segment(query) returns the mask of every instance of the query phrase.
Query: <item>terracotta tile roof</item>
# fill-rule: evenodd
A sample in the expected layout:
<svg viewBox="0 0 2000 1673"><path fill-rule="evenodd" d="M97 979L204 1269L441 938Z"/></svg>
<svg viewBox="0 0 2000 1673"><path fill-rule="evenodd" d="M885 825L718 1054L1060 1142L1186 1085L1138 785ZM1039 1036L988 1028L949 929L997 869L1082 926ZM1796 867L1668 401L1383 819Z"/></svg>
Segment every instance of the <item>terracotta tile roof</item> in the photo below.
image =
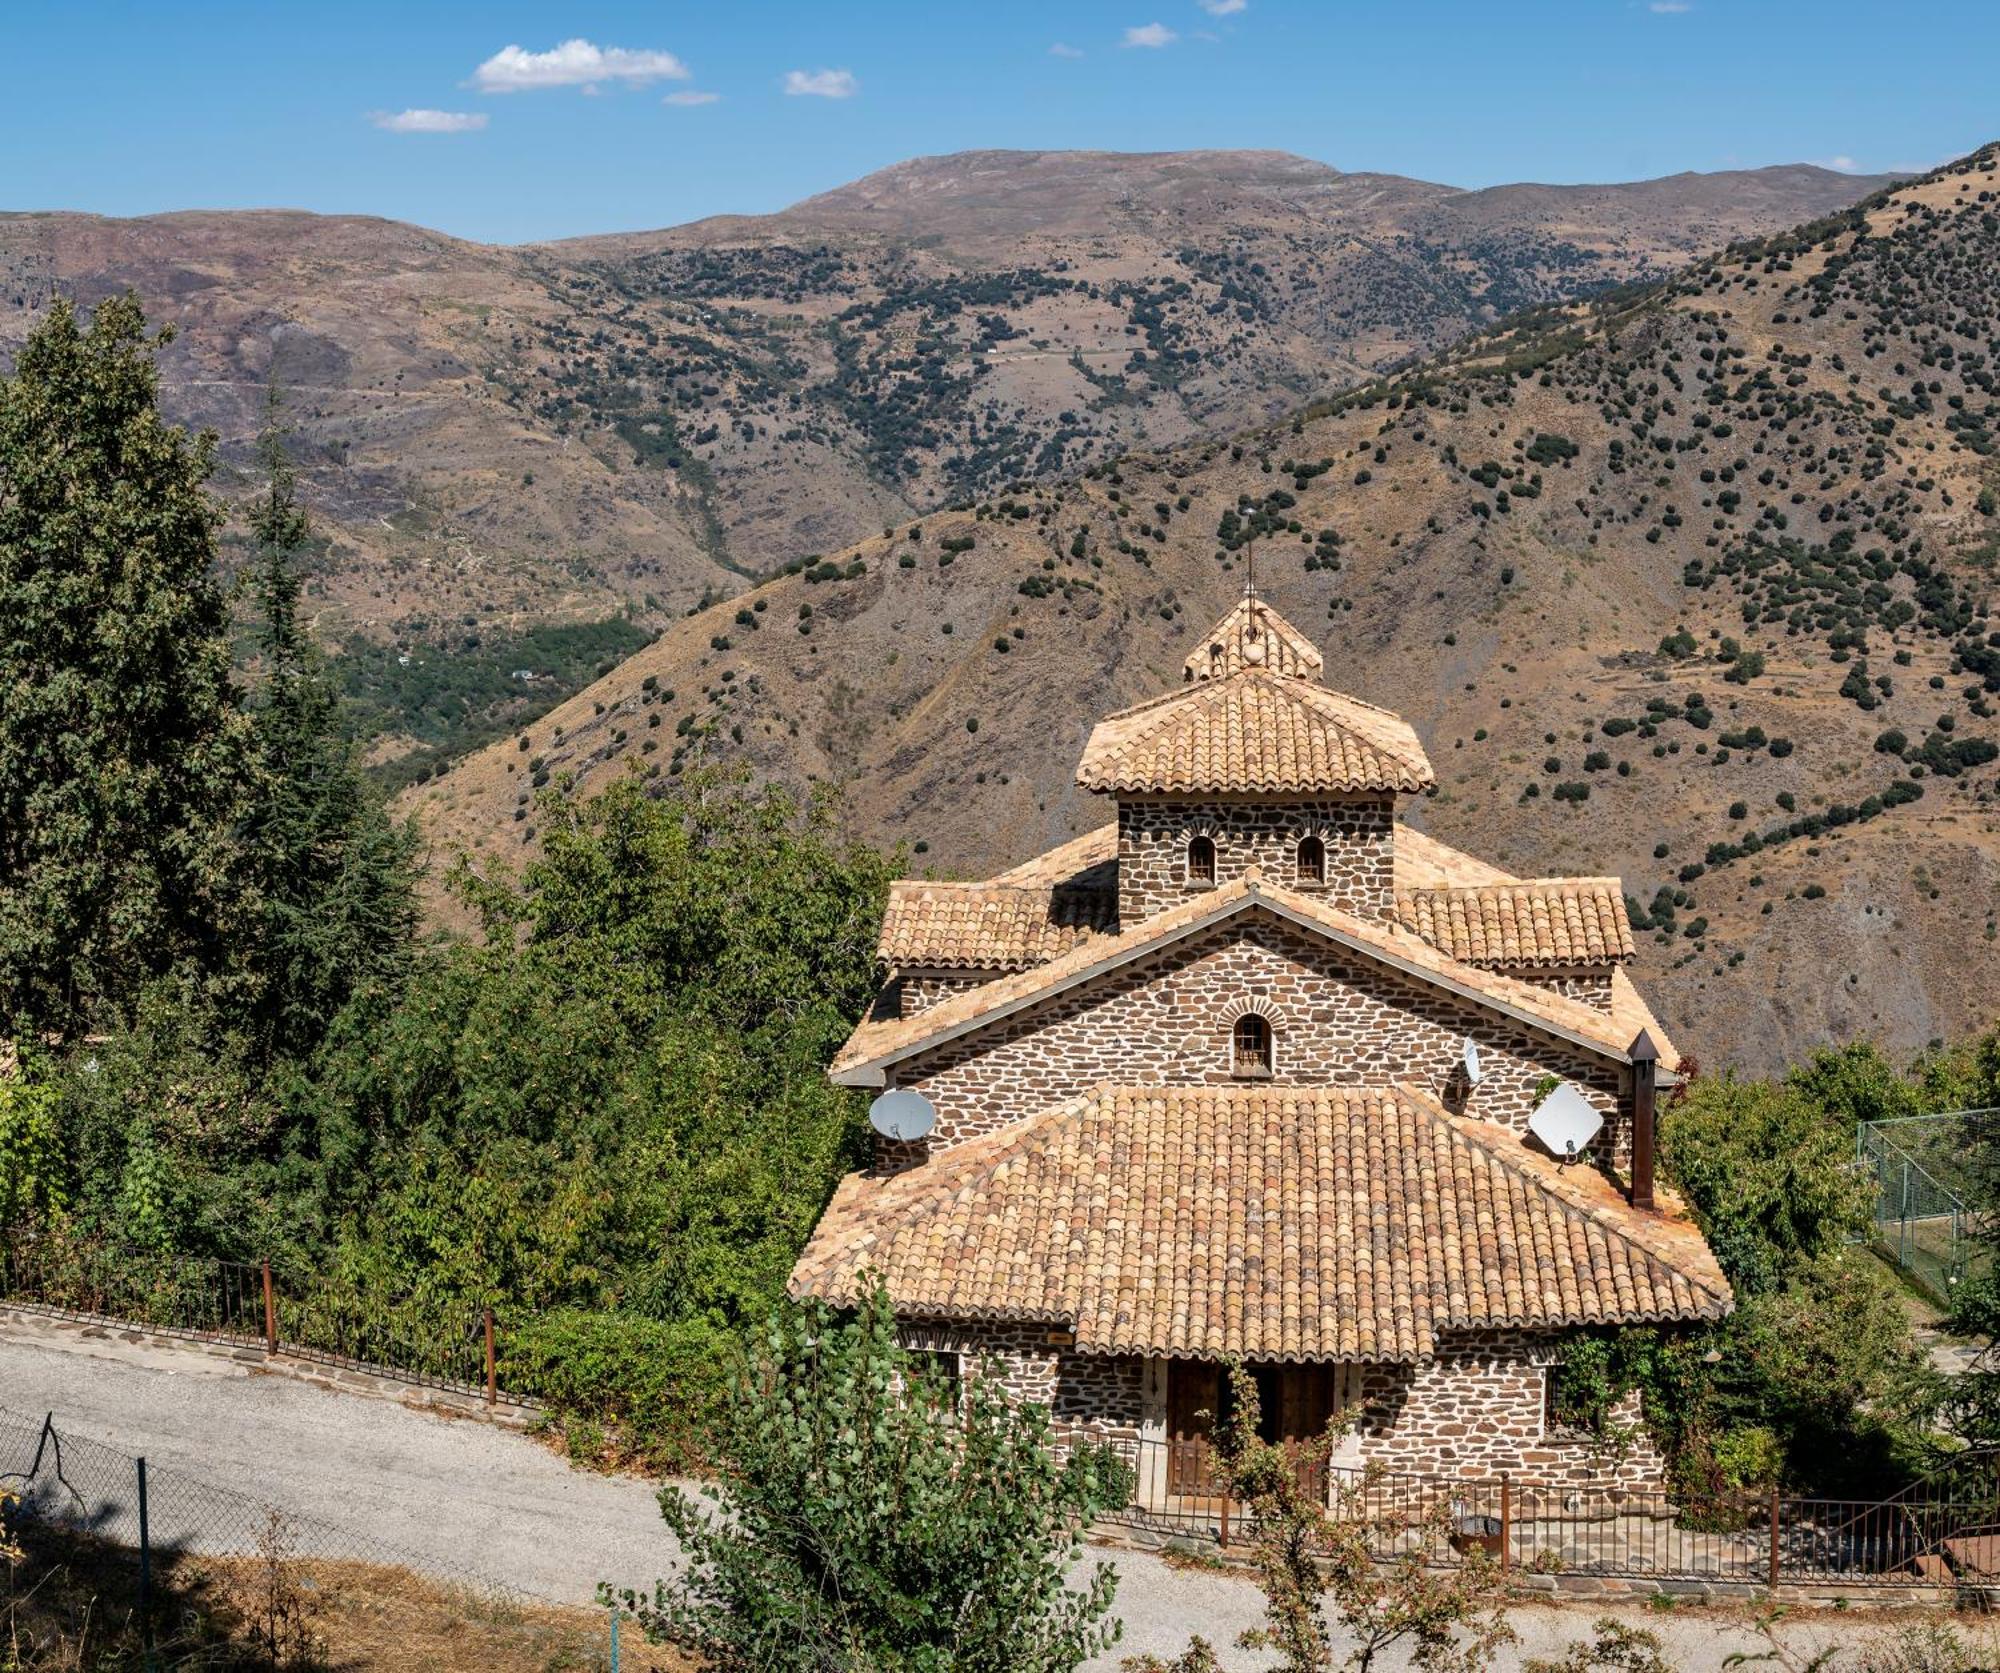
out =
<svg viewBox="0 0 2000 1673"><path fill-rule="evenodd" d="M1499 1326L1550 1327L1719 1317L1732 1306L1729 1288L1698 1232L1680 1216L1631 1210L1610 1182L1584 1168L1562 1170L1504 1130L1456 1120L1430 1098L1406 1088L1229 1087L1101 1089L888 1178L854 1175L843 1181L792 1275L792 1291L846 1303L878 1275L904 1314L1057 1323L1073 1330L1079 1352L1329 1360L1411 1360L1430 1356L1446 1331Z"/></svg>
<svg viewBox="0 0 2000 1673"><path fill-rule="evenodd" d="M1214 626L1184 663L1184 680L1191 681L1225 677L1249 667L1264 667L1275 673L1317 680L1323 671L1323 658L1312 640L1267 605L1246 599L1238 604Z"/></svg>
<svg viewBox="0 0 2000 1673"><path fill-rule="evenodd" d="M1023 886L1067 883L1075 887L1095 887L1115 890L1117 884L1118 826L1114 820L1058 846L986 881L994 885Z"/></svg>
<svg viewBox="0 0 2000 1673"><path fill-rule="evenodd" d="M883 1066L984 1026L1244 910L1264 909L1418 980L1453 991L1465 998L1621 1062L1635 1033L1620 1034L1621 1019L1537 985L1461 962L1398 926L1362 919L1312 897L1267 882L1255 870L1112 935L1095 936L1048 963L967 990L909 1017L869 1017L859 1025L831 1064L832 1077L846 1085L881 1085Z"/></svg>
<svg viewBox="0 0 2000 1673"><path fill-rule="evenodd" d="M1106 718L1093 729L1077 771L1076 783L1087 790L1125 793L1310 795L1364 791L1421 791L1436 781L1416 732L1397 716L1301 679L1252 667L1221 679L1205 680Z"/></svg>
<svg viewBox="0 0 2000 1673"><path fill-rule="evenodd" d="M1393 829L1393 859L1394 883L1397 890L1475 886L1490 883L1512 883L1520 880L1504 870L1453 847L1398 820Z"/></svg>
<svg viewBox="0 0 2000 1673"><path fill-rule="evenodd" d="M1011 887L988 884L899 882L891 885L877 955L891 967L1009 971L1046 963L1082 943L1117 929L1116 891L1048 887Z"/></svg>
<svg viewBox="0 0 2000 1673"><path fill-rule="evenodd" d="M1618 878L1544 878L1511 883L1396 891L1398 917L1416 933L1465 963L1501 966L1556 965L1601 965L1632 957L1634 944Z"/></svg>

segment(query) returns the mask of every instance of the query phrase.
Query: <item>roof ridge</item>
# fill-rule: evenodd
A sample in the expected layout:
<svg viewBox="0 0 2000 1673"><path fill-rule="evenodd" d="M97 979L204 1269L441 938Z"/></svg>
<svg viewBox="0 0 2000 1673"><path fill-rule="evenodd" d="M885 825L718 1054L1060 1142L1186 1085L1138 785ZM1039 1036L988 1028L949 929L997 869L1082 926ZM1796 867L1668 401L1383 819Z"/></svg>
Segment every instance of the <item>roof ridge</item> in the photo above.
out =
<svg viewBox="0 0 2000 1673"><path fill-rule="evenodd" d="M1409 884L1398 889L1398 893L1462 893L1519 888L1539 888L1593 884L1622 888L1623 878L1617 874L1579 874L1512 878L1508 880L1473 884Z"/></svg>
<svg viewBox="0 0 2000 1673"><path fill-rule="evenodd" d="M1398 1082L1395 1087L1457 1139L1487 1156L1493 1163L1550 1196L1572 1214L1596 1224L1656 1264L1665 1267L1718 1301L1733 1301L1725 1279L1722 1293L1690 1274L1642 1236L1611 1205L1583 1202L1564 1185L1559 1172L1552 1175L1519 1155L1501 1149L1501 1132L1514 1141L1520 1136L1505 1129L1493 1129L1493 1124L1453 1116L1433 1095L1409 1083Z"/></svg>

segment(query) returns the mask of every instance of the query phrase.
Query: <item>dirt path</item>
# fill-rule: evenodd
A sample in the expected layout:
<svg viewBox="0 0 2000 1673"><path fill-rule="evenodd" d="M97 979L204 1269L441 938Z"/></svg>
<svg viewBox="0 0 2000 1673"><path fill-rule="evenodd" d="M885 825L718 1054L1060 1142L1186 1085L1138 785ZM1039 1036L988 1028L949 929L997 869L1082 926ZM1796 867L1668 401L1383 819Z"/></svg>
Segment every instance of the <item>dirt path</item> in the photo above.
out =
<svg viewBox="0 0 2000 1673"><path fill-rule="evenodd" d="M658 1514L653 1484L635 1478L578 1473L531 1439L489 1425L438 1416L260 1373L252 1365L167 1346L150 1346L68 1333L0 1338L0 1406L21 1414L54 1410L60 1426L175 1471L505 1583L563 1602L588 1602L599 1580L647 1587L674 1564L676 1552ZM1235 1648L1235 1637L1261 1615L1261 1596L1241 1574L1177 1570L1148 1555L1100 1552L1121 1574L1116 1607L1126 1629L1117 1651L1093 1664L1093 1673L1108 1673L1135 1652L1176 1655L1197 1632L1215 1644L1229 1673L1265 1668L1270 1658ZM1763 1649L1738 1615L1715 1611L1658 1612L1627 1607L1621 1613L1666 1639L1676 1665L1695 1673L1720 1668L1731 1652ZM1518 1609L1513 1618L1523 1643L1495 1664L1517 1668L1527 1656L1559 1654L1602 1610L1588 1603ZM1862 1617L1825 1615L1792 1628L1795 1642L1847 1645L1894 1627ZM0 1472L26 1463L0 1459ZM1406 1664L1391 1657L1383 1673Z"/></svg>

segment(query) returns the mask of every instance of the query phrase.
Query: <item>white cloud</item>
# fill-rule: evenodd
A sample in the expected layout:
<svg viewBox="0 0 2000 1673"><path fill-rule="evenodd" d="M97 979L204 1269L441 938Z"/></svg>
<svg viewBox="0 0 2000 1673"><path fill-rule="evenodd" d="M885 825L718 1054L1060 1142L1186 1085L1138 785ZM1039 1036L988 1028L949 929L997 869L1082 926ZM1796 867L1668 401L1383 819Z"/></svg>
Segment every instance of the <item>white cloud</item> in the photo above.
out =
<svg viewBox="0 0 2000 1673"><path fill-rule="evenodd" d="M805 96L841 99L852 97L859 92L859 83L849 70L821 68L813 71L793 70L786 73L783 91L790 96Z"/></svg>
<svg viewBox="0 0 2000 1673"><path fill-rule="evenodd" d="M1158 22L1154 22L1143 26L1129 27L1124 33L1122 45L1128 48L1165 48L1178 38L1175 31Z"/></svg>
<svg viewBox="0 0 2000 1673"><path fill-rule="evenodd" d="M681 107L691 107L707 105L720 101L722 95L709 91L684 90L665 95L662 101L665 105Z"/></svg>
<svg viewBox="0 0 2000 1673"><path fill-rule="evenodd" d="M1050 56L1065 59L1079 59L1085 56L1082 50L1063 42L1059 41L1052 44L1047 51Z"/></svg>
<svg viewBox="0 0 2000 1673"><path fill-rule="evenodd" d="M1196 0L1201 9L1213 17L1224 17L1239 14L1247 9L1248 0Z"/></svg>
<svg viewBox="0 0 2000 1673"><path fill-rule="evenodd" d="M637 86L660 79L687 80L692 72L671 52L598 46L583 38L572 38L545 52L531 52L511 43L476 68L471 85L485 93L506 93L564 87L593 88L608 81Z"/></svg>
<svg viewBox="0 0 2000 1673"><path fill-rule="evenodd" d="M372 112L369 119L376 128L398 133L455 134L480 131L487 126L488 117L481 113L465 113L419 108L414 108L395 113Z"/></svg>
<svg viewBox="0 0 2000 1673"><path fill-rule="evenodd" d="M1677 15L1691 12L1693 7L1689 0L1652 0L1648 10L1657 15Z"/></svg>
<svg viewBox="0 0 2000 1673"><path fill-rule="evenodd" d="M1863 173L1861 166L1854 157L1842 154L1828 158L1815 160L1815 166L1843 173Z"/></svg>

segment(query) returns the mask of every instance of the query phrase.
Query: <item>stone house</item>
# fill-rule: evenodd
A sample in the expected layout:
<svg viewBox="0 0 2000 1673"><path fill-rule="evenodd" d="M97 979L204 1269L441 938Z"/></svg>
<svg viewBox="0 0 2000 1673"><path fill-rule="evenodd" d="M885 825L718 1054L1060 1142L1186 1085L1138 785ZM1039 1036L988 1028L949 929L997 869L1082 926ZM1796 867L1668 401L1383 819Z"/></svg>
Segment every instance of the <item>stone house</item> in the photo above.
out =
<svg viewBox="0 0 2000 1673"><path fill-rule="evenodd" d="M959 1375L992 1374L1070 1423L1138 1446L1146 1503L1194 1492L1231 1357L1256 1376L1267 1433L1301 1441L1344 1419L1342 1456L1414 1471L1582 1484L1657 1484L1660 1460L1643 1444L1615 1459L1550 1422L1547 1371L1565 1334L1579 1328L1714 1319L1732 1306L1731 1291L1697 1228L1652 1178L1654 1094L1675 1054L1626 972L1633 941L1616 877L1518 879L1408 828L1397 806L1436 782L1419 738L1399 716L1326 688L1313 644L1253 594L1203 638L1180 688L1103 720L1089 737L1076 782L1113 800L1115 821L987 882L894 884L880 937L888 984L831 1068L841 1085L916 1090L936 1112L923 1140L878 1140L874 1167L842 1182L793 1273L793 1292L847 1304L877 1279L887 1285L909 1341ZM1604 1126L1582 1159L1558 1160L1527 1131L1537 1104L1561 1081L1590 1101Z"/></svg>

